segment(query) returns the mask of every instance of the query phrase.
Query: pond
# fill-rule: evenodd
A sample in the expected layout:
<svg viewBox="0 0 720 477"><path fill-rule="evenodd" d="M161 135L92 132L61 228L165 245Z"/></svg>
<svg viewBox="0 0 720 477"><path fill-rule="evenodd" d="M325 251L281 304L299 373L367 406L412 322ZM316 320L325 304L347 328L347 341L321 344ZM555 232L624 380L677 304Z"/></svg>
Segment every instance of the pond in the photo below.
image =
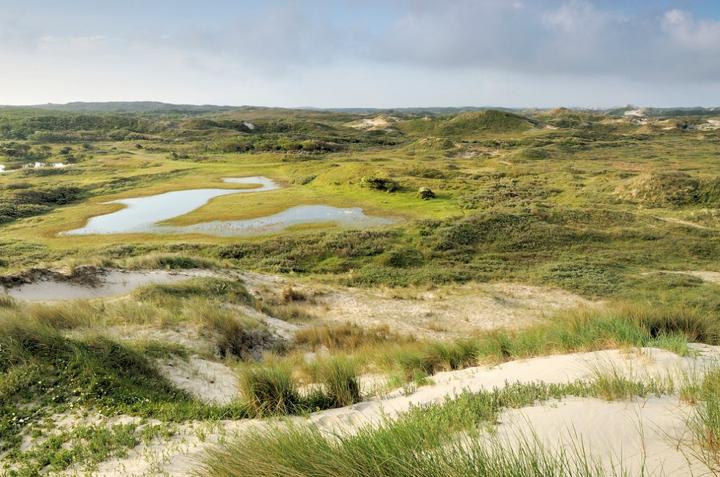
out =
<svg viewBox="0 0 720 477"><path fill-rule="evenodd" d="M387 218L368 216L359 208L339 208L326 205L302 205L289 208L277 214L245 220L214 221L184 226L160 225L161 222L186 214L204 205L213 198L230 194L253 193L274 190L280 188L275 182L265 177L224 178L225 183L260 185L251 189L194 189L169 192L145 197L122 199L110 202L125 205L123 209L107 214L90 218L84 227L64 232L60 235L81 235L137 233L172 234L197 233L220 236L232 236L253 235L276 232L295 225L329 222L348 227L366 227L390 224L394 221Z"/></svg>

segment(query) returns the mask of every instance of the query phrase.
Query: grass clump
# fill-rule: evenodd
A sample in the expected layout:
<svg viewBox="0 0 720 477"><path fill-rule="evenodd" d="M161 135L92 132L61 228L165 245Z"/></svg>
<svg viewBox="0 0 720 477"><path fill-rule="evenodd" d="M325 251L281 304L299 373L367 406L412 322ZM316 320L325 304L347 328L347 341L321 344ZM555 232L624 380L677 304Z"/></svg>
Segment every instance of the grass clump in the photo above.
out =
<svg viewBox="0 0 720 477"><path fill-rule="evenodd" d="M321 384L323 388L324 397L328 407L342 407L354 404L361 401L361 392L360 388L357 363L346 357L339 356L324 359L316 363L313 368L313 373L317 382Z"/></svg>
<svg viewBox="0 0 720 477"><path fill-rule="evenodd" d="M241 281L219 278L195 278L172 284L155 284L140 288L135 293L135 297L142 301L150 301L160 305L164 305L173 300L192 298L212 298L227 303L253 305L254 300Z"/></svg>
<svg viewBox="0 0 720 477"><path fill-rule="evenodd" d="M461 340L453 342L435 342L409 347L390 357L391 361L398 363L409 379L414 380L423 375L431 375L441 371L455 370L475 365L480 355L480 342L473 340Z"/></svg>
<svg viewBox="0 0 720 477"><path fill-rule="evenodd" d="M302 401L290 368L280 365L249 367L242 372L240 382L241 391L249 407L259 416L293 414L302 409Z"/></svg>
<svg viewBox="0 0 720 477"><path fill-rule="evenodd" d="M299 383L289 363L277 362L260 364L247 367L241 371L240 385L242 394L247 405L255 415L262 416L298 414L318 410L345 406L360 402L361 394L358 371L358 364L353 360L344 356L337 357L328 357L313 363L309 368L309 374L313 384L308 391L300 391Z"/></svg>
<svg viewBox="0 0 720 477"><path fill-rule="evenodd" d="M322 347L332 350L355 350L364 346L380 345L386 343L400 343L412 341L412 338L403 336L393 333L387 325L368 328L361 327L353 323L346 322L341 324L324 324L316 326L300 328L295 335L295 343L300 346L305 346L315 350Z"/></svg>
<svg viewBox="0 0 720 477"><path fill-rule="evenodd" d="M697 446L696 453L697 457L711 469L714 474L720 473L720 367L707 373L698 389L693 390L694 396L697 400L697 406L693 415L688 422L692 435Z"/></svg>
<svg viewBox="0 0 720 477"><path fill-rule="evenodd" d="M199 305L194 314L200 318L213 335L216 343L218 353L221 357L232 356L245 360L254 359L260 359L263 351L274 346L278 340L272 334L264 325L257 320L243 315L239 315L231 310Z"/></svg>

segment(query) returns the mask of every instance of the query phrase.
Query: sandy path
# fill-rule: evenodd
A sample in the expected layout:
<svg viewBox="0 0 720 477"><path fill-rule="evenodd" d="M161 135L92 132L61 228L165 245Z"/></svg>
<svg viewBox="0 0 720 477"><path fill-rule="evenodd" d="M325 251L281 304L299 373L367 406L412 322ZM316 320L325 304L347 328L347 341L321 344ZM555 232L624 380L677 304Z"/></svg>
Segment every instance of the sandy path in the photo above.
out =
<svg viewBox="0 0 720 477"><path fill-rule="evenodd" d="M704 225L689 221L677 218L669 217L664 217L656 216L657 219L667 222L685 226L701 230L716 230L716 229Z"/></svg>
<svg viewBox="0 0 720 477"><path fill-rule="evenodd" d="M663 376L681 371L700 373L707 367L716 363L720 354L720 348L696 345L697 356L681 357L669 352L650 348L629 352L614 350L553 356L514 361L491 367L477 367L434 375L432 385L422 387L409 394L400 389L385 396L344 408L322 411L305 418L292 418L299 422L310 422L326 432L351 432L361 426L380 423L385 417L394 417L414 406L439 403L466 390L475 392L504 386L508 383L528 383L542 381L548 383L564 383L591 378L598 369L615 369L639 379L645 376ZM204 450L222 440L252 427L278 421L243 420L239 421L223 421L215 424L193 423L183 425L172 439L139 446L131 451L127 457L104 462L95 476L190 475L194 466L202 457ZM616 434L624 436L624 447L630 448L638 421L625 417L636 412L637 406L642 407L643 423L647 427L656 422L661 433L674 433L678 428L675 409L679 409L676 398L667 397L650 406L642 406L638 400L631 403L618 403L595 400L565 400L567 407L553 403L527 408L529 417L537 420L538 425L543 426L546 418L558 423L555 428L543 429L548 439L554 439L564 432L563 423L575 424L591 434L594 423L603 422L603 417L610 412L613 416L612 424L602 428L607 437ZM645 443L646 454L656 456L656 463L668 458L669 449L664 440L654 437ZM509 426L519 418L509 413L502 421ZM560 409L558 416L551 413L551 409ZM673 454L672 463L679 457Z"/></svg>
<svg viewBox="0 0 720 477"><path fill-rule="evenodd" d="M720 283L720 272L706 271L673 271L669 272L662 272L665 273L682 274L696 277L706 282L713 283Z"/></svg>

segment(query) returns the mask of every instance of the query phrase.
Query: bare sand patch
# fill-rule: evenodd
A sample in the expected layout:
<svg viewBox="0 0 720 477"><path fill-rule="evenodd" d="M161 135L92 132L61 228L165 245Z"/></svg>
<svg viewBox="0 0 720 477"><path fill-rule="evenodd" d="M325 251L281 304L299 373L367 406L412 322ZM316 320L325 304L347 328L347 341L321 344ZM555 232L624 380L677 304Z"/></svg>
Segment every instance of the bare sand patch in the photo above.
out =
<svg viewBox="0 0 720 477"><path fill-rule="evenodd" d="M97 275L97 282L91 284L50 277L8 288L0 288L0 292L22 301L39 302L67 301L71 300L104 298L128 294L140 287L153 284L166 284L175 283L197 277L214 276L212 272L198 270L188 271L169 271L159 270L137 271L107 270Z"/></svg>
<svg viewBox="0 0 720 477"><path fill-rule="evenodd" d="M611 402L590 398L568 398L525 408L506 411L501 415L496 429L498 438L509 446L530 442L553 452L570 451L579 445L590 459L600 463L609 475L656 475L677 476L708 475L708 469L691 454L686 421L693 409L672 396Z"/></svg>
<svg viewBox="0 0 720 477"><path fill-rule="evenodd" d="M350 322L366 328L388 325L393 332L431 339L460 337L477 332L498 329L516 329L536 323L548 315L563 309L599 304L561 289L510 283L474 283L433 287L378 288L370 289L347 287L254 273L242 273L241 277L249 290L257 296L276 296L284 288L290 287L307 296L308 300L295 303L310 315L326 322Z"/></svg>
<svg viewBox="0 0 720 477"><path fill-rule="evenodd" d="M186 360L178 359L163 360L157 363L160 371L167 379L177 387L190 393L199 399L210 403L227 404L238 398L239 394L237 378L236 374L224 364L193 356Z"/></svg>

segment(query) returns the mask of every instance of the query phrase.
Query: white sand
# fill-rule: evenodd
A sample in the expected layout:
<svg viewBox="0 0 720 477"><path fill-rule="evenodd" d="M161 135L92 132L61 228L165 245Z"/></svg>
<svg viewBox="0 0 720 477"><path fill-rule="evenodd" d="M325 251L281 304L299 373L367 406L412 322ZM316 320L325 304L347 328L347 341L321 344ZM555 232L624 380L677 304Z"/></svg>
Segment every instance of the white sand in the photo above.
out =
<svg viewBox="0 0 720 477"><path fill-rule="evenodd" d="M538 442L546 449L554 452L580 445L591 459L602 464L608 475L658 475L675 476L707 475L707 468L689 453L686 421L692 408L679 402L676 396L613 402L587 398L570 398L522 409L511 410L502 414L497 429L497 438L511 446L519 442Z"/></svg>
<svg viewBox="0 0 720 477"><path fill-rule="evenodd" d="M46 280L23 285L4 290L0 288L0 293L4 293L18 300L34 302L66 301L68 300L100 298L125 295L142 286L153 284L165 284L174 283L196 277L203 276L212 276L212 272L196 271L172 272L168 271L124 271L114 270L106 273L100 277L100 284L96 286L89 286L68 281Z"/></svg>
<svg viewBox="0 0 720 477"><path fill-rule="evenodd" d="M190 393L205 402L223 404L227 404L238 398L239 393L236 374L224 364L211 361L196 357L190 357L187 361L180 359L173 359L158 363L161 373L177 387Z"/></svg>
<svg viewBox="0 0 720 477"><path fill-rule="evenodd" d="M385 396L344 408L322 411L305 418L292 418L299 422L310 422L325 432L352 432L361 426L380 423L385 417L394 417L414 406L439 403L466 390L471 391L488 390L514 382L527 383L542 381L548 383L564 383L591 378L597 369L615 369L639 379L644 376L663 376L683 370L700 373L708 366L717 362L720 348L697 345L695 357L681 357L666 351L648 348L628 353L615 350L552 356L510 362L494 367L476 367L459 371L440 373L432 377L434 384L420 388L408 395L399 390ZM550 442L560 442L568 427L573 427L585 435L596 434L599 457L611 457L616 450L625 450L629 464L637 465L640 440L633 439L640 422L648 437L644 443L645 454L655 468L664 463L667 470L680 462L683 453L661 437L665 435L672 437L682 432L682 409L676 398L668 397L648 401L606 402L595 399L567 399L559 403L549 403L504 413L499 431L510 437L523 419L538 427L538 436ZM140 446L130 451L127 457L102 463L96 475L101 476L159 475L166 473L174 476L191 475L193 467L206 449L222 439L259 425L267 425L267 420L222 421L210 430L209 424L193 423L184 425L172 439ZM198 428L205 426L202 438L198 435ZM680 473L669 473L665 475L684 475Z"/></svg>

